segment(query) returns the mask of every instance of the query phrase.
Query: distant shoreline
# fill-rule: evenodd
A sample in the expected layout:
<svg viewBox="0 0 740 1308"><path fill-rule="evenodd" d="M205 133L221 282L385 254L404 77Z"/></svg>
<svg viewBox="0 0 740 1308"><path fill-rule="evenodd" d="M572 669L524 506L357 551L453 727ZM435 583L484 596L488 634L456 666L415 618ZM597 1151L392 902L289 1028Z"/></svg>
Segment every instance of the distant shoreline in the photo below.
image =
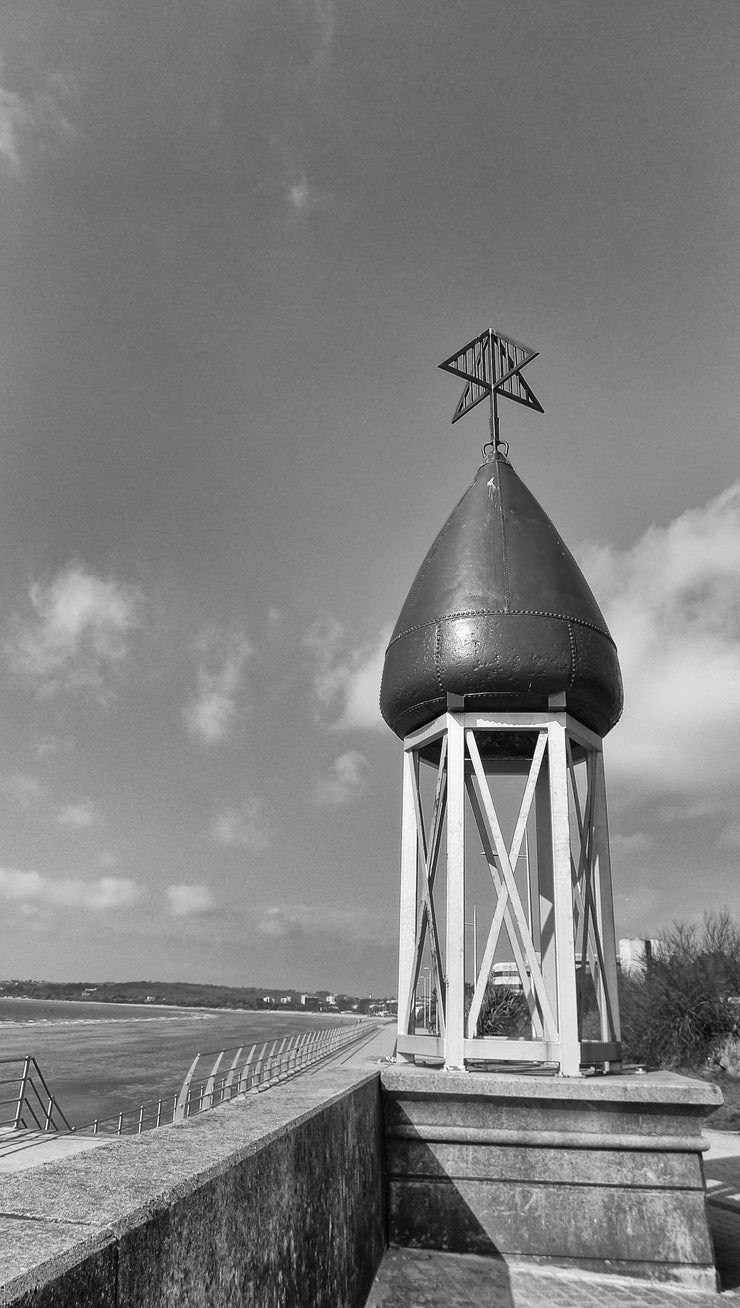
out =
<svg viewBox="0 0 740 1308"><path fill-rule="evenodd" d="M173 1016L180 1013L183 1018L196 1014L204 1017L237 1014L256 1016L291 1018L298 1016L327 1017L345 1017L358 1018L361 1014L282 1008L256 1009L231 1006L220 1007L204 1005L193 1005L118 1001L41 998L33 996L0 996L0 1002L10 1004L65 1005L68 1013L63 1017L48 1016L39 1018L5 1017L0 1016L0 1029L28 1025L94 1025L115 1022L157 1020L157 1014L163 1012L172 1015L170 1020L178 1020ZM110 1010L121 1010L114 1017L69 1015L69 1006L77 1004L103 1007ZM131 1009L144 1010L149 1016L131 1014Z"/></svg>

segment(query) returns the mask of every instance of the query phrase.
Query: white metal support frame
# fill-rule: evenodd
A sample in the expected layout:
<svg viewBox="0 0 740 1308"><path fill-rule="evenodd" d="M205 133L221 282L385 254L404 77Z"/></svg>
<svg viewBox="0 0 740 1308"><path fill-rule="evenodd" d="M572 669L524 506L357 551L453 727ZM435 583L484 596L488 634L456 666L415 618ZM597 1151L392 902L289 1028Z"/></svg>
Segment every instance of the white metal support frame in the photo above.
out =
<svg viewBox="0 0 740 1308"><path fill-rule="evenodd" d="M621 1066L616 957L602 745L600 738L568 715L562 697L553 697L547 710L537 713L478 713L453 708L405 739L404 767L397 1052L400 1059L441 1061L447 1069L461 1069L471 1062L552 1064L563 1076L580 1076L585 1065L616 1071ZM528 1017L528 1034L487 1035L479 1030L495 962L505 958L515 966ZM466 955L466 876L472 851L466 830L476 835L489 872L490 909L478 917L487 924L483 954ZM507 813L498 792L503 775L518 777L522 795L516 814ZM517 869L523 847L527 851L525 885ZM513 751L503 746L506 739L519 742ZM474 976L466 997L466 970ZM430 1023L430 988L435 992Z"/></svg>

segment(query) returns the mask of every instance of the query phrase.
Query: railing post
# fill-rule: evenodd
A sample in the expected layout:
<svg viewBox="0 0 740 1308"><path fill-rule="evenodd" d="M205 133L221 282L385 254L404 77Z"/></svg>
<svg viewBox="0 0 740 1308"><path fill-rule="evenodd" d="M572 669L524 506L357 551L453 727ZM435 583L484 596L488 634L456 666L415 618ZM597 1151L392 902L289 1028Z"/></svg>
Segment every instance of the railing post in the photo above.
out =
<svg viewBox="0 0 740 1308"><path fill-rule="evenodd" d="M24 1060L23 1070L20 1084L13 1129L21 1129L23 1122L22 1111L26 1096L29 1069L30 1065L30 1056L26 1056Z"/></svg>
<svg viewBox="0 0 740 1308"><path fill-rule="evenodd" d="M215 1082L215 1077L223 1057L224 1050L218 1054L205 1086L205 1090L201 1094L201 1109L207 1109L213 1106Z"/></svg>
<svg viewBox="0 0 740 1308"><path fill-rule="evenodd" d="M184 1081L175 1105L173 1112L173 1122L179 1122L184 1120L187 1114L188 1100L189 1093L194 1073L200 1058L200 1054L197 1054L194 1059Z"/></svg>
<svg viewBox="0 0 740 1308"><path fill-rule="evenodd" d="M222 1091L222 1100L229 1100L232 1096L232 1088L237 1064L242 1052L242 1048L240 1045L233 1059L227 1076L223 1084Z"/></svg>
<svg viewBox="0 0 740 1308"><path fill-rule="evenodd" d="M250 1049L239 1078L237 1086L237 1093L242 1093L247 1091L249 1086L250 1066L254 1060L257 1048L256 1043Z"/></svg>

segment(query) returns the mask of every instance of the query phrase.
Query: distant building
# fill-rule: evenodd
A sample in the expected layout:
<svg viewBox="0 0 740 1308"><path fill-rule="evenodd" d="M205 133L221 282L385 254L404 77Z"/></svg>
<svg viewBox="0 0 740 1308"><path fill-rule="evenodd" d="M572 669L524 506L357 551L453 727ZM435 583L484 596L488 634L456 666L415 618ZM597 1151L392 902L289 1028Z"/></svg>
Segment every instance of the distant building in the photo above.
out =
<svg viewBox="0 0 740 1308"><path fill-rule="evenodd" d="M313 1011L320 1011L322 1006L322 999L316 994L301 994L300 998L302 1006L308 1010Z"/></svg>
<svg viewBox="0 0 740 1308"><path fill-rule="evenodd" d="M649 962L660 955L661 941L655 938L620 938L618 943L619 947L619 964L623 972L627 974L638 975L644 973Z"/></svg>
<svg viewBox="0 0 740 1308"><path fill-rule="evenodd" d="M523 986L517 965L514 961L494 963L491 972L491 982L494 987L504 987L516 991L523 991Z"/></svg>

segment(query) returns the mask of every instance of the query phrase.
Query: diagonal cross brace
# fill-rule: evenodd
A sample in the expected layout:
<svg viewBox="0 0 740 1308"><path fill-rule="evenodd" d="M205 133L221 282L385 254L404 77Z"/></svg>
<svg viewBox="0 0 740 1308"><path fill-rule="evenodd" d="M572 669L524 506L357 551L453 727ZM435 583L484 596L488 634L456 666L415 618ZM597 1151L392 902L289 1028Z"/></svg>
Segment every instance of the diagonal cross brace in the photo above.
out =
<svg viewBox="0 0 740 1308"><path fill-rule="evenodd" d="M483 767L474 732L470 729L467 733L468 747L478 785L488 830L501 866L501 874L513 916L513 920L530 972L531 983L542 1012L547 1039L557 1039L558 1028L531 937L528 921L524 912L516 885L510 853L506 847ZM511 849L511 856L518 857L546 742L541 739L544 734L540 732ZM481 990L482 969L475 990Z"/></svg>
<svg viewBox="0 0 740 1308"><path fill-rule="evenodd" d="M409 992L409 1006L408 1023L411 1016L410 1009L418 982L427 930L429 934L430 949L437 988L437 1005L441 1034L445 1029L445 984L441 964L441 952L433 896L433 892L443 831L447 783L447 743L445 738L442 743L431 820L431 831L428 845L421 806L417 776L413 791L414 807L423 871L421 882L422 912L415 945L414 963Z"/></svg>

